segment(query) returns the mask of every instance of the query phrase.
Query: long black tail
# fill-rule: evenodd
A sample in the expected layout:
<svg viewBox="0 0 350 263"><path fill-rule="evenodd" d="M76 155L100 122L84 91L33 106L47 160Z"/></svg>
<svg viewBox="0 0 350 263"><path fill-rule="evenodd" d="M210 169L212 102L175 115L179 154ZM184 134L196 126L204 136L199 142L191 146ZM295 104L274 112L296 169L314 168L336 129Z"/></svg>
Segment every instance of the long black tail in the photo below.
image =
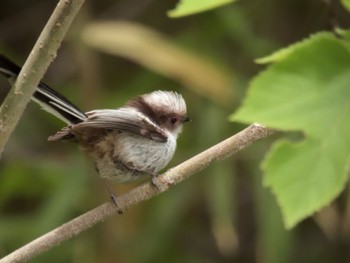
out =
<svg viewBox="0 0 350 263"><path fill-rule="evenodd" d="M69 124L79 123L86 119L86 115L79 109L63 96L49 87L44 83L40 82L33 95L32 100L38 103L43 109L64 121ZM12 83L17 77L21 69L21 68L10 60L0 54L0 74L4 75Z"/></svg>

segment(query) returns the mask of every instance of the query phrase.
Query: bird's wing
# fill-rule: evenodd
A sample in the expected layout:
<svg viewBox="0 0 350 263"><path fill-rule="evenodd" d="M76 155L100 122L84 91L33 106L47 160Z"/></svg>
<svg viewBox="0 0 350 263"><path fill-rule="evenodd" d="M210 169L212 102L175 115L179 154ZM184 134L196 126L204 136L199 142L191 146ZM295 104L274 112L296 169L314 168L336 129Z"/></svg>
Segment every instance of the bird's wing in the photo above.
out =
<svg viewBox="0 0 350 263"><path fill-rule="evenodd" d="M120 108L118 109L112 109L94 110L86 113L87 119L80 123L73 125L71 129L97 128L113 130L118 130L128 132L148 138L157 141L162 142L166 142L168 137L165 131L154 122L143 114L131 108Z"/></svg>

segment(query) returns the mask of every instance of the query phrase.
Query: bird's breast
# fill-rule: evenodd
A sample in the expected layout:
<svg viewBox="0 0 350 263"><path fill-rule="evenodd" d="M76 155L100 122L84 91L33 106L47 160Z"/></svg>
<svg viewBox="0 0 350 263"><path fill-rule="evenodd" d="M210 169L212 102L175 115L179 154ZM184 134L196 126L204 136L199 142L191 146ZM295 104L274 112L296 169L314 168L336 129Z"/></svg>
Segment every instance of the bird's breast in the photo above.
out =
<svg viewBox="0 0 350 263"><path fill-rule="evenodd" d="M175 152L176 148L176 138L170 134L166 142L161 142L142 137L135 135L126 133L122 133L119 141L115 146L115 155L124 163L130 168L148 173L156 173L165 167L169 162L172 158Z"/></svg>

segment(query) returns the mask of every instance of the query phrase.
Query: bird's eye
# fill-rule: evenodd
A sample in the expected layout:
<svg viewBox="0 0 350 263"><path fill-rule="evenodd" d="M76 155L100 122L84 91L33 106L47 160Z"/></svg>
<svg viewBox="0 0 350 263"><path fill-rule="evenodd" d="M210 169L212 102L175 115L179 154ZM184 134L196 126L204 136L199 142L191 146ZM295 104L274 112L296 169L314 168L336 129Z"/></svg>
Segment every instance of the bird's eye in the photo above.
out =
<svg viewBox="0 0 350 263"><path fill-rule="evenodd" d="M176 117L172 117L170 120L172 124L175 124L177 122L177 118Z"/></svg>

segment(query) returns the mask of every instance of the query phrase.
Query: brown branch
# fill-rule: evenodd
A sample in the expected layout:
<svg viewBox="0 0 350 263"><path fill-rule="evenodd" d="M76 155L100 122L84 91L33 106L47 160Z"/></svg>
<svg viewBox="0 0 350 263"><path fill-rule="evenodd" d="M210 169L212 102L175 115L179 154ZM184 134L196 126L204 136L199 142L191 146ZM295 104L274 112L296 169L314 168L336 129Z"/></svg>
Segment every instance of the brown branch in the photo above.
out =
<svg viewBox="0 0 350 263"><path fill-rule="evenodd" d="M0 109L0 156L8 140L37 86L47 69L50 63L56 56L57 51L68 29L84 0L60 0L58 4L40 35L30 54L13 86L2 105Z"/></svg>
<svg viewBox="0 0 350 263"><path fill-rule="evenodd" d="M62 225L22 247L0 260L0 263L19 262L27 261L37 255L59 244L63 241L75 236L99 222L106 219L107 217L120 211L124 211L130 207L143 201L147 200L156 195L169 189L169 187L178 183L190 176L202 170L214 162L226 158L232 154L247 147L254 142L258 140L274 133L274 131L256 124L249 127L231 137L219 143L166 172L162 175L158 177L159 192L149 183L145 183L135 188L128 193L117 197L116 200L118 208L111 202L105 203L90 211Z"/></svg>

